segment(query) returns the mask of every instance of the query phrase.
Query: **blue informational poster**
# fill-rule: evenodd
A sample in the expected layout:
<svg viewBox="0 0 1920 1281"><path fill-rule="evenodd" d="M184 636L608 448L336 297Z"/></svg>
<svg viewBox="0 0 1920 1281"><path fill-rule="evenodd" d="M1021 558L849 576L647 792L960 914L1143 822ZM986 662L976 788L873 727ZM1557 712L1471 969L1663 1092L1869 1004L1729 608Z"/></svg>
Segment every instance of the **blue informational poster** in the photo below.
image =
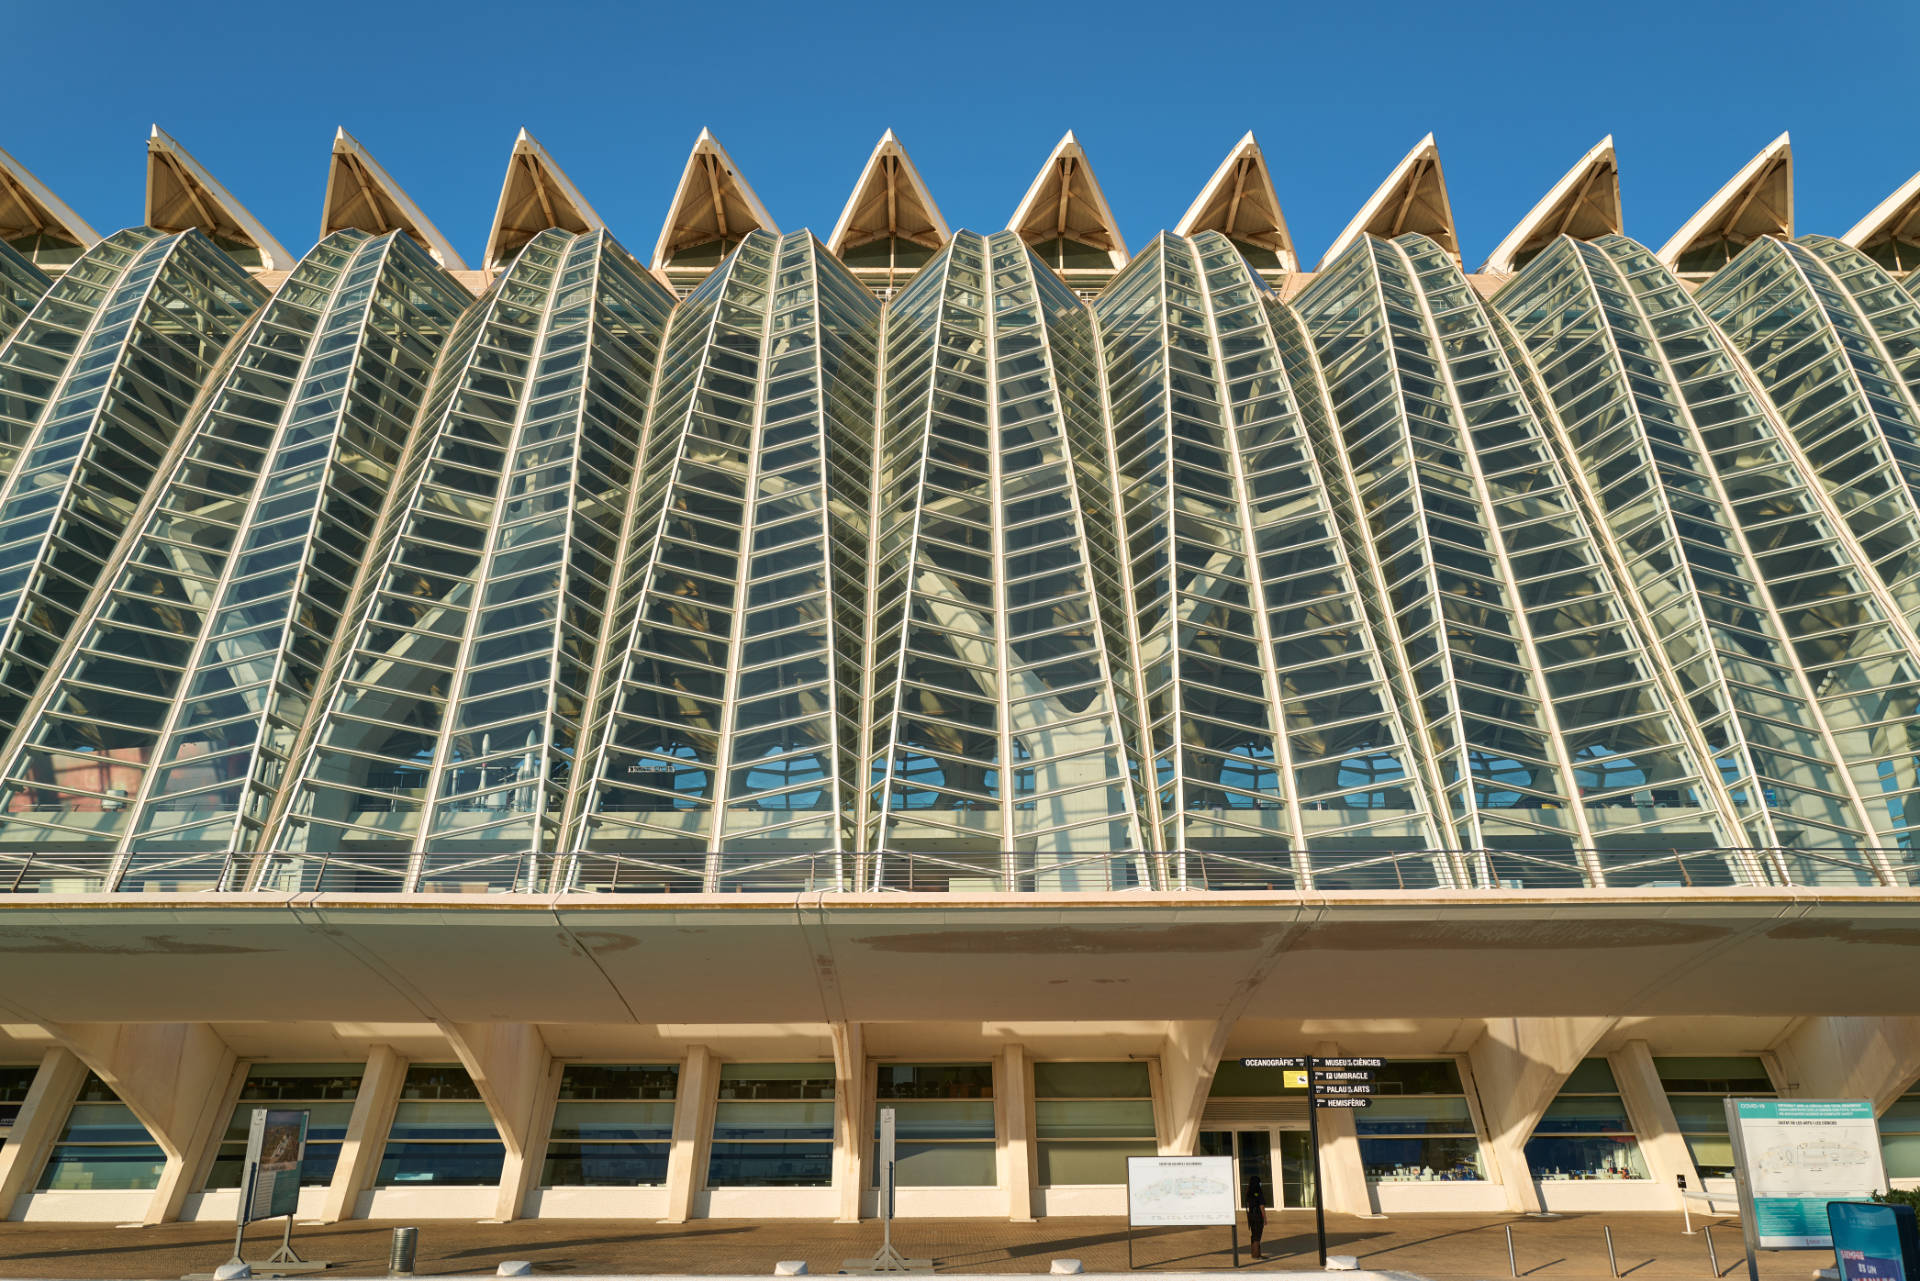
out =
<svg viewBox="0 0 1920 1281"><path fill-rule="evenodd" d="M1841 1281L1920 1281L1920 1229L1916 1228L1916 1215L1912 1207L1862 1202L1831 1202L1828 1207L1829 1222Z"/></svg>
<svg viewBox="0 0 1920 1281"><path fill-rule="evenodd" d="M1864 1200L1887 1188L1873 1104L1865 1100L1729 1099L1725 1102L1751 1247L1762 1249L1826 1249L1831 1243L1827 1206L1833 1201Z"/></svg>

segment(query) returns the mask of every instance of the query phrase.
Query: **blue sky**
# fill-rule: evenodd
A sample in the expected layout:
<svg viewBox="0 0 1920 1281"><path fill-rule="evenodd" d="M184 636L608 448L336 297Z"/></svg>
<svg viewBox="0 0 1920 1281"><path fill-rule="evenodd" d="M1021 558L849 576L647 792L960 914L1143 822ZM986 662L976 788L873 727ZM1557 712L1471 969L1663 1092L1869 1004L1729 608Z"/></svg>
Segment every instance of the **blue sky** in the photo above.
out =
<svg viewBox="0 0 1920 1281"><path fill-rule="evenodd" d="M954 227L1000 228L1058 136L1075 129L1134 249L1175 220L1243 131L1257 132L1302 257L1313 262L1396 161L1428 130L1436 132L1466 259L1474 266L1564 170L1609 131L1620 148L1627 232L1656 247L1734 171L1784 128L1794 134L1798 229L1839 234L1919 167L1910 60L1920 41L1920 4L1883 0L1817 9L1762 0L1740 6L1668 0L1573 6L1329 1L1312 5L954 3L653 5L340 0L322 5L199 3L22 6L8 17L9 103L0 143L104 233L141 219L145 132L157 120L299 254L316 236L332 130L342 124L363 142L470 259L479 259L513 134L523 125L542 141L630 250L650 253L688 149L701 126L712 128L784 229L812 226L824 239L879 133L897 131Z"/></svg>

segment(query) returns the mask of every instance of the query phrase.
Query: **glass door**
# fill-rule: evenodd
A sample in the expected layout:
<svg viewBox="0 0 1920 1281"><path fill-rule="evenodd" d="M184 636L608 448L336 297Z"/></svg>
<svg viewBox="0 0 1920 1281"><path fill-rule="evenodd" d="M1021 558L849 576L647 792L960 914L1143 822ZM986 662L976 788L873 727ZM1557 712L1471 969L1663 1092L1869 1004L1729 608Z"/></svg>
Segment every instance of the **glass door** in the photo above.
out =
<svg viewBox="0 0 1920 1281"><path fill-rule="evenodd" d="M1304 1129L1279 1129L1277 1135L1281 1166L1281 1209L1309 1209L1313 1207L1315 1170L1309 1132Z"/></svg>
<svg viewBox="0 0 1920 1281"><path fill-rule="evenodd" d="M1198 1155L1234 1157L1235 1163L1236 1206L1245 1209L1248 1182L1256 1176L1260 1179L1268 1208L1275 1208L1275 1186L1272 1169L1273 1131L1267 1128L1238 1131L1202 1131L1199 1137Z"/></svg>

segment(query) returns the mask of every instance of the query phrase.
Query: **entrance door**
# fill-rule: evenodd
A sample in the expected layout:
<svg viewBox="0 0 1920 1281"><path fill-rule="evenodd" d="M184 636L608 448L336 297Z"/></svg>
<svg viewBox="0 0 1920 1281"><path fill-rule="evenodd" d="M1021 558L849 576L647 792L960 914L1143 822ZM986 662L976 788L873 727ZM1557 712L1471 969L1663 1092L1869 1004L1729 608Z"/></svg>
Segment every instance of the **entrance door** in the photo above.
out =
<svg viewBox="0 0 1920 1281"><path fill-rule="evenodd" d="M1208 1130L1200 1133L1199 1155L1230 1156L1235 1160L1236 1203L1244 1209L1247 1182L1256 1175L1260 1178L1270 1209L1307 1209L1313 1206L1313 1163L1307 1130L1269 1126L1234 1130ZM1279 1181L1274 1179L1274 1154L1279 1153Z"/></svg>

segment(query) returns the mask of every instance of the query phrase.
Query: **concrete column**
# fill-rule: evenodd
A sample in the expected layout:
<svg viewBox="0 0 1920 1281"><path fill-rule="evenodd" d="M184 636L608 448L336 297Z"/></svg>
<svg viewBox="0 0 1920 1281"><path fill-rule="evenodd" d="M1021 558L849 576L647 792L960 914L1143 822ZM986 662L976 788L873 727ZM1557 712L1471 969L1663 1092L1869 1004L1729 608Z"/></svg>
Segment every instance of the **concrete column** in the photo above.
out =
<svg viewBox="0 0 1920 1281"><path fill-rule="evenodd" d="M1196 1153L1202 1117L1218 1065L1234 1022L1229 1017L1216 1020L1169 1021L1159 1060L1160 1079L1163 1087L1161 1149L1162 1155L1192 1155Z"/></svg>
<svg viewBox="0 0 1920 1281"><path fill-rule="evenodd" d="M998 1165L1008 1198L1008 1217L1011 1222L1032 1222L1034 1180L1032 1083L1029 1061L1021 1044L1008 1044L997 1059L995 1084L997 1143L1000 1158Z"/></svg>
<svg viewBox="0 0 1920 1281"><path fill-rule="evenodd" d="M69 1111L87 1074L87 1067L71 1050L59 1045L46 1051L4 1146L0 1146L0 1223L9 1219L20 1196L31 1191L65 1123Z"/></svg>
<svg viewBox="0 0 1920 1281"><path fill-rule="evenodd" d="M1675 1178L1684 1174L1690 1191L1702 1191L1702 1183L1657 1073L1648 1043L1637 1040L1628 1042L1608 1058L1652 1179L1670 1192L1675 1210L1682 1204Z"/></svg>
<svg viewBox="0 0 1920 1281"><path fill-rule="evenodd" d="M704 1182L705 1155L711 1130L716 1089L714 1058L706 1045L690 1045L678 1078L672 1137L666 1179L668 1210L662 1223L684 1223L691 1215L694 1194Z"/></svg>
<svg viewBox="0 0 1920 1281"><path fill-rule="evenodd" d="M1325 1185L1318 1190L1328 1212L1357 1215L1372 1215L1374 1210L1361 1158L1353 1109L1319 1109L1317 1121L1319 1131L1321 1177ZM1342 1053L1341 1046L1324 1041L1311 1052L1317 1057L1339 1057ZM1311 1108L1314 1102L1309 1098L1306 1105Z"/></svg>
<svg viewBox="0 0 1920 1281"><path fill-rule="evenodd" d="M1543 1209L1523 1150L1537 1123L1566 1080L1615 1020L1603 1018L1516 1018L1492 1020L1466 1053L1473 1080L1470 1094L1477 1099L1485 1126L1495 1174L1503 1187L1508 1210L1522 1214Z"/></svg>
<svg viewBox="0 0 1920 1281"><path fill-rule="evenodd" d="M404 1084L407 1062L389 1045L374 1045L371 1050L359 1084L336 1169L321 1210L320 1221L330 1223L354 1217L360 1194L371 1188Z"/></svg>
<svg viewBox="0 0 1920 1281"><path fill-rule="evenodd" d="M860 1222L872 1126L866 1123L867 1110L865 1101L867 1077L862 1028L859 1023L831 1023L830 1027L835 1061L835 1088L833 1181L838 1194L838 1223Z"/></svg>
<svg viewBox="0 0 1920 1281"><path fill-rule="evenodd" d="M1802 1098L1864 1098L1873 1101L1877 1113L1883 1111L1920 1076L1920 1016L1826 1017L1802 1018L1773 1049L1773 1055L1785 1075L1786 1093Z"/></svg>
<svg viewBox="0 0 1920 1281"><path fill-rule="evenodd" d="M138 1119L165 1155L166 1164L143 1222L154 1224L176 1220L194 1174L199 1171L208 1148L224 1129L227 1118L219 1113L238 1060L231 1049L207 1024L195 1023L62 1024L48 1028L103 1080Z"/></svg>
<svg viewBox="0 0 1920 1281"><path fill-rule="evenodd" d="M552 1059L536 1026L525 1023L442 1024L441 1028L478 1089L503 1143L505 1153L494 1218L502 1223L518 1218L536 1168L534 1148L544 1148L544 1135L537 1135L538 1121L544 1113Z"/></svg>

